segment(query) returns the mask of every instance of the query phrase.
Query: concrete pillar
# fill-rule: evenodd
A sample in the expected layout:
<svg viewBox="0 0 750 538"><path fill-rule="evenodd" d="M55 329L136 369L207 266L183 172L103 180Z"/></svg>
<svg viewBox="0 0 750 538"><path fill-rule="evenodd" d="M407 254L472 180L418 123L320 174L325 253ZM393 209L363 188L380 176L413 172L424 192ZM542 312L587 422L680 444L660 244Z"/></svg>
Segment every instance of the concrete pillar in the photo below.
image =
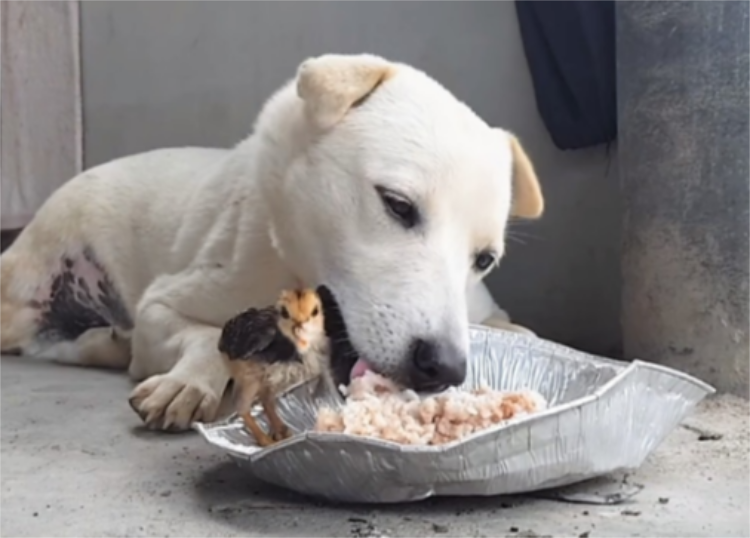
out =
<svg viewBox="0 0 750 538"><path fill-rule="evenodd" d="M750 3L742 1L617 2L618 148L623 211L622 320L624 351L628 357L654 361L692 374L715 386L718 391L748 396L748 370L750 354L748 306L750 299L748 279L750 209L748 76L749 40L748 24Z"/></svg>

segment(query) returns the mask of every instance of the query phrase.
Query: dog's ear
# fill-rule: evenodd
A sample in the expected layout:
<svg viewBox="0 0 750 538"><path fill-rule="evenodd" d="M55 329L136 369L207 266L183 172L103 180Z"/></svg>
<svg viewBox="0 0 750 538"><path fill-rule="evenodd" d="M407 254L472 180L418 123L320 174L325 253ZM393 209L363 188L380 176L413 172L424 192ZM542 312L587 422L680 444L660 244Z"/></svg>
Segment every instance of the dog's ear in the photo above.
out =
<svg viewBox="0 0 750 538"><path fill-rule="evenodd" d="M327 129L339 122L350 109L364 100L382 83L393 75L395 71L394 65L382 58L372 55L340 55L329 54L309 59L300 64L297 75L297 94L305 103L306 110L311 120L322 129Z"/></svg>
<svg viewBox="0 0 750 538"><path fill-rule="evenodd" d="M531 161L517 138L512 133L509 137L513 162L513 170L512 187L513 199L511 211L511 216L530 219L535 219L541 216L544 210L544 200L538 179Z"/></svg>

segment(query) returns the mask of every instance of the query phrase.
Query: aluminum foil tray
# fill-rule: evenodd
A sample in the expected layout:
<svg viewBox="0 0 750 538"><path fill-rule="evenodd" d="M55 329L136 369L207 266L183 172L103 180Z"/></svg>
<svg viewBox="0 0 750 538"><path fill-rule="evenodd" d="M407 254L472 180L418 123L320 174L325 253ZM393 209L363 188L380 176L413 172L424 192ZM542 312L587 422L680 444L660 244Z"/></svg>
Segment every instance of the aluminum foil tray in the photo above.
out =
<svg viewBox="0 0 750 538"><path fill-rule="evenodd" d="M341 405L343 399L337 394L321 394L317 382L300 385L279 398L279 413L296 434L284 442L263 449L255 445L236 415L222 422L194 425L203 437L264 481L298 492L340 502L393 503L419 500L432 496L516 494L566 485L618 471L635 469L691 411L698 402L715 391L711 386L676 370L641 361L623 362L597 357L532 336L473 326L471 330L471 352L466 388L486 384L500 390L536 389L548 399L549 409L479 432L457 442L439 446L417 447L342 434L311 432L319 405ZM262 413L258 421L266 426Z"/></svg>

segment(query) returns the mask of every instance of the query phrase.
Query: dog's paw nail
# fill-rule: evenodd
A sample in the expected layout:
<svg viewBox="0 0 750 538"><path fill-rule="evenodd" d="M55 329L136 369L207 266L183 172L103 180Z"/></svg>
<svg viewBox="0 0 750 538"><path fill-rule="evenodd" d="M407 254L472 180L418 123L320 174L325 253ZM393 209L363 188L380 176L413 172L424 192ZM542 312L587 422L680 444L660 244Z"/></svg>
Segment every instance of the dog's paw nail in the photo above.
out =
<svg viewBox="0 0 750 538"><path fill-rule="evenodd" d="M189 430L197 416L209 421L215 413L221 399L215 395L210 388L202 384L183 380L172 375L168 374L150 378L140 384L133 392L129 400L131 406L144 422L148 429L176 432Z"/></svg>

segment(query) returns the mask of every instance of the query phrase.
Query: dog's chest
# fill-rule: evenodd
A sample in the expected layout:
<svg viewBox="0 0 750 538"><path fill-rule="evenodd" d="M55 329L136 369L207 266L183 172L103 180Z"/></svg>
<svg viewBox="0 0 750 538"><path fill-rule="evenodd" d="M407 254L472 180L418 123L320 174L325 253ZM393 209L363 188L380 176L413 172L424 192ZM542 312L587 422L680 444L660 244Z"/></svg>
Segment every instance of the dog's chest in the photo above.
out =
<svg viewBox="0 0 750 538"><path fill-rule="evenodd" d="M221 325L239 313L251 307L262 308L275 303L280 292L293 286L294 280L282 264L268 261L262 264L247 263L247 266L223 267L207 273L204 282L206 293L198 293L189 299L195 312L201 312L203 317L210 317L215 325Z"/></svg>

